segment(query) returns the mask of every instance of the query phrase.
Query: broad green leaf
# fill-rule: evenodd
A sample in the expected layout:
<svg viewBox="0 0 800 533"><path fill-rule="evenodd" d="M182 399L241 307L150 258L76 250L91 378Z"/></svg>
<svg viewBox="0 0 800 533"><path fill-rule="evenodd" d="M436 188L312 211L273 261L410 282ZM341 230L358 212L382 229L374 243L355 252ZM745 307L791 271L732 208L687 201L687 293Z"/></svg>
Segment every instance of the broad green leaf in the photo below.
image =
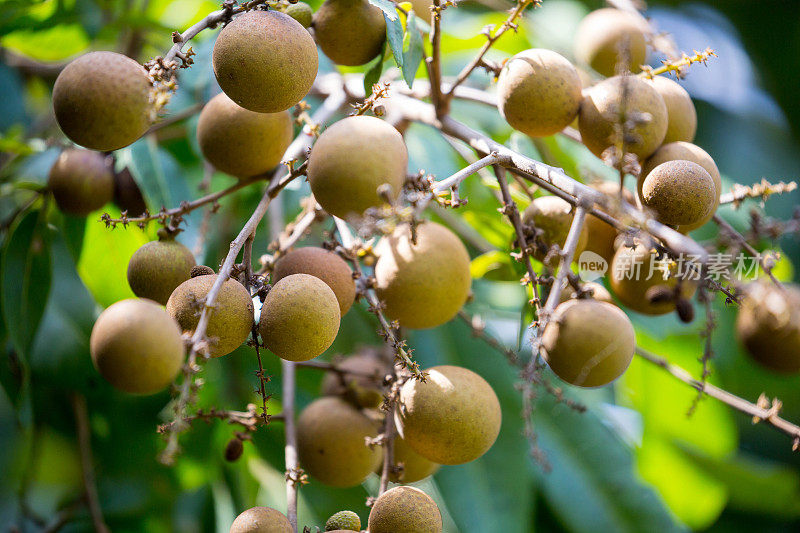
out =
<svg viewBox="0 0 800 533"><path fill-rule="evenodd" d="M0 39L0 44L5 47L36 60L43 61L57 61L66 59L79 53L88 48L90 41L84 29L78 24L59 24L50 28L33 30L23 29L8 34Z"/></svg>
<svg viewBox="0 0 800 533"><path fill-rule="evenodd" d="M371 4L379 8L383 11L384 15L387 19L387 26L389 21L399 21L399 16L395 4L389 0L368 0L370 4Z"/></svg>
<svg viewBox="0 0 800 533"><path fill-rule="evenodd" d="M393 56L397 65L402 68L404 59L403 52L403 28L399 18L392 19L384 13L384 16L386 24L386 30L387 40Z"/></svg>
<svg viewBox="0 0 800 533"><path fill-rule="evenodd" d="M383 71L384 59L384 54L386 46L385 40L380 54L373 60L373 64L368 69L364 76L364 84L365 94L368 96L372 94L373 86L378 82Z"/></svg>
<svg viewBox="0 0 800 533"><path fill-rule="evenodd" d="M403 77L407 85L411 87L423 57L423 44L422 35L417 26L417 17L412 11L407 18L407 27L404 42L404 48L402 66Z"/></svg>
<svg viewBox="0 0 800 533"><path fill-rule="evenodd" d="M482 278L503 281L508 281L517 277L511 264L511 258L507 253L499 251L489 251L473 259L470 264L470 270L472 278Z"/></svg>

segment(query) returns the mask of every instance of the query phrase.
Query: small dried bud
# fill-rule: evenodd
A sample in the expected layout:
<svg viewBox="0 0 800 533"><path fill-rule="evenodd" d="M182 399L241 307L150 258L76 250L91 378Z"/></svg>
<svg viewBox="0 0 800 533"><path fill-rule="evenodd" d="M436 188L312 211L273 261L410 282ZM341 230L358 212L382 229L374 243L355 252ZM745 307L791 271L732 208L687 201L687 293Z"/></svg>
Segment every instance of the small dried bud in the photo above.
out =
<svg viewBox="0 0 800 533"><path fill-rule="evenodd" d="M676 311L681 321L685 323L689 323L693 321L694 317L694 308L689 300L683 298L679 298L676 303Z"/></svg>
<svg viewBox="0 0 800 533"><path fill-rule="evenodd" d="M375 105L373 108L373 112L377 117L381 117L385 115L385 107L382 105Z"/></svg>
<svg viewBox="0 0 800 533"><path fill-rule="evenodd" d="M227 462L234 462L238 460L241 456L243 452L243 441L236 437L231 439L226 446L224 455Z"/></svg>
<svg viewBox="0 0 800 533"><path fill-rule="evenodd" d="M203 265L197 265L191 268L190 277L194 278L199 276L213 274L215 273L213 269L207 266Z"/></svg>

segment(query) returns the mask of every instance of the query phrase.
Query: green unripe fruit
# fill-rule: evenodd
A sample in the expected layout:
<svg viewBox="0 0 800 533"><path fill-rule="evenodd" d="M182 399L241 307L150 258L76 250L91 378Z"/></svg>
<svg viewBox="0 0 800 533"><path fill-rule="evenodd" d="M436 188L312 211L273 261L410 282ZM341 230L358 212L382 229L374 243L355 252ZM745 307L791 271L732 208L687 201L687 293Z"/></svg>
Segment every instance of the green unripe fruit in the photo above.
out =
<svg viewBox="0 0 800 533"><path fill-rule="evenodd" d="M359 516L355 512L346 510L344 511L340 511L331 516L327 521L325 531L333 531L337 530L342 531L361 531L361 521Z"/></svg>
<svg viewBox="0 0 800 533"><path fill-rule="evenodd" d="M709 173L701 166L689 161L678 160L663 163L651 170L643 182L641 200L643 205L654 211L658 220L666 224L677 226L694 224L705 219L715 206L716 198L716 190L714 182Z"/></svg>
<svg viewBox="0 0 800 533"><path fill-rule="evenodd" d="M697 116L695 107L689 94L682 86L675 81L664 76L657 76L652 79L648 80L663 98L667 109L668 119L667 131L663 143L665 144L679 141L692 142L695 137L697 126Z"/></svg>
<svg viewBox="0 0 800 533"><path fill-rule="evenodd" d="M338 65L355 66L365 64L381 53L386 36L386 24L382 10L365 0L326 0L314 15L314 27L316 40L324 54Z"/></svg>
<svg viewBox="0 0 800 533"><path fill-rule="evenodd" d="M452 319L466 302L471 287L470 260L466 248L457 236L444 226L431 222L424 222L416 228L416 245L412 241L411 229L408 225L399 226L392 235L384 237L375 248L378 259L375 269L377 295L385 305L385 313L390 319L398 321L401 326L416 329L424 329L438 326Z"/></svg>
<svg viewBox="0 0 800 533"><path fill-rule="evenodd" d="M253 507L238 515L231 526L229 533L293 533L294 529L286 516L274 509L267 507Z"/></svg>
<svg viewBox="0 0 800 533"><path fill-rule="evenodd" d="M212 57L215 76L221 88L234 102L248 110L265 113L276 113L294 106L305 96L313 84L318 68L318 59L316 46L308 31L292 17L277 11L250 11L234 18L220 33L215 44Z"/></svg>
<svg viewBox="0 0 800 533"><path fill-rule="evenodd" d="M574 49L576 58L581 62L590 66L599 73L608 77L615 75L619 63L627 58L626 64L622 65L625 69L635 73L641 70L640 66L647 62L647 35L649 31L646 22L636 15L613 8L604 8L592 12L583 19L577 30Z"/></svg>
<svg viewBox="0 0 800 533"><path fill-rule="evenodd" d="M145 133L155 118L155 108L153 104L153 86L143 66L126 56L112 52L100 51L84 54L71 62L60 72L53 89L53 106L57 122L64 133L74 142L84 147L100 151L112 151L131 144Z"/></svg>
<svg viewBox="0 0 800 533"><path fill-rule="evenodd" d="M307 361L323 353L334 341L338 332L341 318L338 302L334 293L326 283L318 278L307 274L293 274L283 278L274 285L267 295L262 306L259 327L259 332L266 347L280 358L290 361Z"/></svg>
<svg viewBox="0 0 800 533"><path fill-rule="evenodd" d="M711 156L701 148L691 143L679 141L663 145L650 157L645 161L636 185L640 195L644 180L653 168L668 161L681 160L691 161L700 165L708 172L713 179L716 191L716 201L714 207L705 219L695 224L679 227L680 231L687 232L698 228L711 220L718 207L722 191L722 185L721 176L718 168Z"/></svg>
<svg viewBox="0 0 800 533"><path fill-rule="evenodd" d="M378 425L346 401L335 397L324 397L314 401L303 410L297 422L297 433L298 453L301 466L323 484L335 487L351 487L360 484L377 467L381 459L381 450L377 447L371 448L366 445L365 438L375 438L378 433Z"/></svg>
<svg viewBox="0 0 800 533"><path fill-rule="evenodd" d="M745 295L739 308L736 324L737 336L752 357L763 366L777 372L786 373L796 373L800 371L800 287L792 284L784 284L785 291L768 280L762 280L748 284L745 288Z"/></svg>
<svg viewBox="0 0 800 533"><path fill-rule="evenodd" d="M170 238L166 238L144 244L133 255L130 260L127 271L127 279L132 290L138 297L151 299L165 306L173 291L182 283L190 278L190 273L195 264L194 257L188 248Z"/></svg>
<svg viewBox="0 0 800 533"><path fill-rule="evenodd" d="M414 451L433 462L452 465L466 463L478 458L491 448L499 433L502 415L498 399L490 385L478 374L462 367L444 365L429 368L425 382L414 379L407 381L401 389L395 415L396 424L400 435Z"/></svg>
<svg viewBox="0 0 800 533"><path fill-rule="evenodd" d="M228 278L222 285L210 314L206 335L209 340L209 352L212 357L218 357L228 354L245 342L251 331L254 318L254 308L250 295L240 282ZM184 331L192 331L196 329L206 298L217 278L216 274L194 276L177 287L168 300L166 310L179 324Z"/></svg>
<svg viewBox="0 0 800 533"><path fill-rule="evenodd" d="M405 486L399 486L391 489L383 493L375 502L370 512L368 523L368 532L373 533L441 533L443 527L441 514L437 505L427 494L417 488Z"/></svg>
<svg viewBox="0 0 800 533"><path fill-rule="evenodd" d="M666 134L668 122L667 109L663 99L653 86L638 77L629 75L612 77L599 83L587 91L581 105L579 116L579 128L584 145L598 157L602 157L602 153L611 146L621 146L626 153L633 153L642 160L651 155L662 143ZM630 128L624 140L620 136L621 124L637 119L637 124Z"/></svg>
<svg viewBox="0 0 800 533"><path fill-rule="evenodd" d="M285 151L292 142L293 134L293 121L289 112L265 113L250 111L236 104L224 93L220 93L207 103L200 114L197 129L197 139L204 157L217 169L233 176L244 178L266 173L280 163Z"/></svg>
<svg viewBox="0 0 800 533"><path fill-rule="evenodd" d="M591 295L588 299L614 304L613 298L607 289L599 283L595 282L587 282L582 284L584 290L591 290ZM562 290L560 294L559 303L563 303L577 298L575 289L568 283Z"/></svg>
<svg viewBox="0 0 800 533"><path fill-rule="evenodd" d="M395 436L393 443L394 466L402 466L401 472L397 473L390 471L389 480L395 483L401 483L406 484L416 482L431 476L439 470L440 465L429 460L417 453L399 436ZM380 475L382 472L382 464L376 472Z"/></svg>
<svg viewBox="0 0 800 533"><path fill-rule="evenodd" d="M339 304L341 316L345 315L352 305L355 299L355 284L352 270L346 262L336 253L317 247L305 247L292 250L279 258L276 263L273 272L273 284L289 275L301 273L314 276L325 282L333 291Z"/></svg>
<svg viewBox="0 0 800 533"><path fill-rule="evenodd" d="M532 49L518 53L506 62L499 76L497 89L499 110L508 123L515 129L531 136L542 137L560 132L576 118L580 107L582 84L577 72L571 63L558 53L544 49Z"/></svg>
<svg viewBox="0 0 800 533"><path fill-rule="evenodd" d="M563 380L571 384L583 387L598 387L610 383L623 374L631 362L635 348L635 339L634 328L626 314L613 304L590 299L570 300L559 305L544 332L542 340L543 356L552 370Z"/></svg>
<svg viewBox="0 0 800 533"><path fill-rule="evenodd" d="M608 263L612 262L616 247L616 241L618 234L616 228L597 217L588 213L585 220L585 225L587 236L585 250L593 252L604 258ZM619 183L605 181L592 184L590 186L609 197L609 208L603 210L612 215L616 213L619 202ZM635 206L635 197L629 190L623 188L622 200Z"/></svg>
<svg viewBox="0 0 800 533"><path fill-rule="evenodd" d="M184 345L179 327L157 303L148 300L126 299L115 303L101 313L93 327L90 339L90 352L95 368L115 388L129 393L152 394L165 388L174 380L180 371L184 358Z"/></svg>
<svg viewBox="0 0 800 533"><path fill-rule="evenodd" d="M383 400L383 389L382 385L384 376L391 372L391 364L385 361L375 353L366 351L346 358L336 365L340 370L354 372L341 374L337 372L328 372L323 379L321 387L321 394L327 396L339 396L350 395L362 407L377 407Z"/></svg>
<svg viewBox="0 0 800 533"><path fill-rule="evenodd" d="M533 200L523 213L522 219L523 223L531 225L542 232L537 237L545 246L550 247L557 245L563 249L573 220L572 205L557 196L542 196ZM588 235L585 225L581 230L574 257L576 260L586 246ZM540 261L545 261L547 253L535 247L533 256Z"/></svg>
<svg viewBox="0 0 800 533"><path fill-rule="evenodd" d="M344 219L354 216L361 216L367 208L379 206L385 202L377 192L382 185L388 184L393 198L399 193L405 179L408 163L408 153L401 134L391 125L377 118L368 116L352 116L338 121L325 130L315 142L310 155L307 172L311 189L316 199L328 213Z"/></svg>
<svg viewBox="0 0 800 533"><path fill-rule="evenodd" d="M51 168L48 179L48 186L60 210L66 213L77 216L85 216L102 207L112 199L114 191L114 180L110 163L105 156L97 152L78 149L69 149L62 152Z"/></svg>
<svg viewBox="0 0 800 533"><path fill-rule="evenodd" d="M298 2L294 4L291 4L285 8L284 13L285 13L294 19L305 28L311 27L313 14L312 9L309 4L302 2Z"/></svg>

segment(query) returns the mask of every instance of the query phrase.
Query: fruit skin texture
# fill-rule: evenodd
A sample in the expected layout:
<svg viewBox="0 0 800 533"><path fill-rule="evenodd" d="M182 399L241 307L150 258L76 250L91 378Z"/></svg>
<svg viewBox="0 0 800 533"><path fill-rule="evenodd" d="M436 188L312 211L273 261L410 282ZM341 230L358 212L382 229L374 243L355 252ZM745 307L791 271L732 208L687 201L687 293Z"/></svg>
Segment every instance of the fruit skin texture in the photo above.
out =
<svg viewBox="0 0 800 533"><path fill-rule="evenodd" d="M339 304L341 316L344 316L351 307L355 298L355 285L352 270L346 262L337 254L319 247L313 247L309 246L292 250L279 258L274 267L272 279L274 283L289 275L300 273L312 275L324 281L333 291Z"/></svg>
<svg viewBox="0 0 800 533"><path fill-rule="evenodd" d="M622 110L623 95L627 93L624 110L627 117L634 113L650 115L650 121L633 126L629 134L635 138L623 146L626 152L635 153L641 161L651 155L662 143L666 134L668 122L667 109L663 99L651 84L635 76L615 76L599 83L588 90L581 104L579 116L579 128L584 145L599 158L608 147L617 145L617 130L620 123L620 114Z"/></svg>
<svg viewBox="0 0 800 533"><path fill-rule="evenodd" d="M425 222L417 227L417 245L412 243L409 225L399 226L392 235L383 238L375 249L379 258L375 266L376 288L378 298L386 304L385 313L390 319L398 321L401 326L416 329L433 328L452 319L466 302L471 287L470 260L466 248L456 235L444 226L431 222Z"/></svg>
<svg viewBox="0 0 800 533"><path fill-rule="evenodd" d="M612 304L591 299L569 300L559 305L544 332L542 342L544 357L551 369L564 381L582 387L598 387L610 383L622 375L631 362L635 348L635 338L634 329L626 314L620 309Z"/></svg>
<svg viewBox="0 0 800 533"><path fill-rule="evenodd" d="M502 415L498 399L490 385L478 374L462 367L444 365L430 368L425 372L429 375L424 383L418 380L409 380L402 386L395 414L395 421L400 435L414 451L433 462L451 465L466 463L479 458L493 445L499 433Z"/></svg>
<svg viewBox="0 0 800 533"><path fill-rule="evenodd" d="M604 302L611 304L614 304L613 298L607 289L599 283L595 282L586 282L582 284L584 289L590 289L593 291L591 297L588 299ZM571 285L567 284L568 285L561 290L559 303L563 303L574 299L575 291Z"/></svg>
<svg viewBox="0 0 800 533"><path fill-rule="evenodd" d="M582 84L575 67L560 54L547 49L532 49L518 53L505 63L498 80L498 106L501 114L513 128L530 136L541 137L550 135L560 132L576 118L580 107Z"/></svg>
<svg viewBox="0 0 800 533"><path fill-rule="evenodd" d="M251 331L254 318L254 307L248 291L236 280L228 279L223 284L219 292L207 326L207 336L210 340L209 345L209 352L212 357L218 357L228 354L245 342ZM191 278L177 287L168 300L166 310L179 324L183 330L192 331L197 327L204 300L217 278L217 274L208 274Z"/></svg>
<svg viewBox="0 0 800 533"><path fill-rule="evenodd" d="M440 465L429 460L415 452L402 438L396 436L394 440L394 464L397 465L403 464L403 471L399 474L390 471L389 480L394 483L401 483L405 484L417 482L434 474L439 470ZM382 464L376 472L379 474L382 472Z"/></svg>
<svg viewBox="0 0 800 533"><path fill-rule="evenodd" d="M327 521L325 531L361 531L361 521L359 516L353 511L339 511L330 517Z"/></svg>
<svg viewBox="0 0 800 533"><path fill-rule="evenodd" d="M60 210L66 213L77 216L84 216L102 207L112 199L114 191L114 180L111 166L105 156L97 152L78 149L67 149L61 153L49 172L48 185Z"/></svg>
<svg viewBox="0 0 800 533"><path fill-rule="evenodd" d="M381 451L379 447L371 449L365 444L365 437L375 438L378 433L378 425L346 401L335 397L325 397L316 400L307 406L300 415L297 425L298 452L301 466L315 478L325 485L344 488L358 485L377 467L381 459Z"/></svg>
<svg viewBox="0 0 800 533"><path fill-rule="evenodd" d="M259 113L242 108L234 102L224 93L220 93L209 101L204 107L199 118L197 130L197 139L204 157L218 170L240 178L245 178L265 173L279 164L293 137L293 121L288 110L275 113Z"/></svg>
<svg viewBox="0 0 800 533"><path fill-rule="evenodd" d="M277 510L267 507L253 507L238 515L231 526L229 533L293 533L293 529L287 517Z"/></svg>
<svg viewBox="0 0 800 533"><path fill-rule="evenodd" d="M524 224L531 224L538 230L542 231L538 238L548 247L557 245L563 249L573 219L572 206L564 200L555 196L542 196L533 200L523 213L522 219ZM574 256L576 260L587 244L588 233L584 225L579 238ZM544 261L547 254L535 247L533 256L540 261Z"/></svg>
<svg viewBox="0 0 800 533"><path fill-rule="evenodd" d="M683 232L691 231L700 227L711 220L718 207L722 189L721 175L717 166L709 154L701 148L691 143L679 141L663 145L651 156L645 161L637 182L637 188L640 195L644 180L652 169L665 162L675 160L686 160L699 164L712 176L716 190L716 201L715 206L705 219L693 225L682 226L678 229Z"/></svg>
<svg viewBox="0 0 800 533"><path fill-rule="evenodd" d="M315 43L306 29L290 16L274 10L266 11L250 11L233 19L220 33L215 44L212 56L214 73L221 88L235 103L251 111L269 113L284 111L298 103L309 91L317 74L318 58Z"/></svg>
<svg viewBox="0 0 800 533"><path fill-rule="evenodd" d="M677 82L664 76L657 76L647 81L658 91L662 97L667 108L668 120L667 131L663 143L666 144L679 141L692 142L696 136L697 122L696 109L688 92Z"/></svg>
<svg viewBox="0 0 800 533"><path fill-rule="evenodd" d="M441 514L437 505L427 494L417 488L405 486L399 486L391 489L383 493L375 502L371 510L368 521L368 532L373 533L440 533L443 529Z"/></svg>
<svg viewBox="0 0 800 533"><path fill-rule="evenodd" d="M324 54L338 65L353 66L363 65L381 53L386 36L386 26L382 11L365 0L326 0L314 15L314 27L316 40Z"/></svg>
<svg viewBox="0 0 800 533"><path fill-rule="evenodd" d="M72 61L61 71L54 85L52 98L56 120L66 136L79 145L99 151L112 151L131 144L144 134L155 118L155 109L152 103L153 87L143 66L124 55L105 51L89 52Z"/></svg>
<svg viewBox="0 0 800 533"><path fill-rule="evenodd" d="M328 285L317 277L306 274L292 274L278 281L268 293L262 306L259 324L259 332L266 347L280 358L290 361L307 361L321 354L333 343L339 330L340 316L339 304L334 293Z"/></svg>
<svg viewBox="0 0 800 533"><path fill-rule="evenodd" d="M391 365L374 353L366 351L346 358L337 364L338 369L356 372L358 374L344 374L345 386L343 386L340 377L334 372L327 372L322 381L321 394L325 396L342 396L351 391L358 405L362 407L376 407L382 403L383 397L382 384L384 376L391 372Z"/></svg>
<svg viewBox="0 0 800 533"><path fill-rule="evenodd" d="M646 24L634 15L614 8L604 8L592 12L583 19L578 28L575 40L575 56L581 62L589 65L600 74L609 77L615 74L619 57L620 45L627 44L630 55L629 71L636 73L640 71L640 65L645 64L647 60L647 43L646 34L648 30Z"/></svg>
<svg viewBox="0 0 800 533"><path fill-rule="evenodd" d="M354 216L359 216L368 208L384 204L377 192L379 185L389 184L393 198L399 193L405 179L408 163L408 153L401 134L388 123L377 118L368 116L352 116L338 121L325 130L316 141L310 155L307 173L311 189L318 202L329 213L344 219Z"/></svg>
<svg viewBox="0 0 800 533"><path fill-rule="evenodd" d="M615 243L618 233L614 227L593 215L587 213L585 225L587 234L586 244L584 249L598 254L610 263L613 259L616 248ZM619 202L619 184L609 181L604 181L591 184L590 186L610 197L609 203L612 207L616 207ZM635 196L627 189L623 189L623 200L635 206ZM609 214L614 214L615 210L611 209Z"/></svg>
<svg viewBox="0 0 800 533"><path fill-rule="evenodd" d="M715 206L716 192L714 181L708 172L698 164L688 161L679 160L663 163L652 170L643 182L641 198L643 205L653 210L660 221L664 223L677 226L694 224L704 219Z"/></svg>
<svg viewBox="0 0 800 533"><path fill-rule="evenodd" d="M130 260L127 271L127 277L130 287L137 296L150 299L165 306L173 291L182 283L190 278L191 269L196 265L194 257L188 248L172 239L167 239L149 242L140 247L133 255Z"/></svg>
<svg viewBox="0 0 800 533"><path fill-rule="evenodd" d="M752 357L763 366L779 373L800 373L800 286L785 283L786 293L766 279L749 284L745 289L745 296L739 308L736 324L737 336Z"/></svg>
<svg viewBox="0 0 800 533"><path fill-rule="evenodd" d="M139 394L152 394L166 388L179 373L184 359L184 347L179 327L156 302L140 299L126 299L115 303L102 312L95 323L90 338L90 352L95 368L114 387L125 392Z"/></svg>
<svg viewBox="0 0 800 533"><path fill-rule="evenodd" d="M312 23L313 11L309 4L302 2L297 2L297 3L288 5L285 9L284 12L298 22L305 28L309 28Z"/></svg>

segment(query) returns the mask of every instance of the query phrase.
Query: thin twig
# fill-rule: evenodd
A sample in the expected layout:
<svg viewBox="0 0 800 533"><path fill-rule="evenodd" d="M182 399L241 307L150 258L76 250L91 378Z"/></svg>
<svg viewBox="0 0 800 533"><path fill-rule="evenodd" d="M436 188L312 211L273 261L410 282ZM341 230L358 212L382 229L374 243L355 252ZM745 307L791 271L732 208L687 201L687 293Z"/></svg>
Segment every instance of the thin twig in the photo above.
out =
<svg viewBox="0 0 800 533"><path fill-rule="evenodd" d="M80 454L80 461L86 498L94 529L97 533L108 533L109 529L104 520L98 496L94 471L88 415L85 397L77 393L72 395L72 401L76 424L76 429Z"/></svg>

